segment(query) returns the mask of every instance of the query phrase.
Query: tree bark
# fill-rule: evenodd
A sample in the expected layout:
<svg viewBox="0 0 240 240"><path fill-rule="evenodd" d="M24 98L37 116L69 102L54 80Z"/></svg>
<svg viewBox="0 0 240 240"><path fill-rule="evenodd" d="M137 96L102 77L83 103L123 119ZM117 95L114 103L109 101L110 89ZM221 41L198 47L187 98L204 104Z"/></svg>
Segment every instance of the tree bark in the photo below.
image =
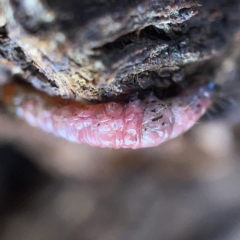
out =
<svg viewBox="0 0 240 240"><path fill-rule="evenodd" d="M214 79L218 81L217 74L221 69L225 58L231 58L236 64L237 58L236 47L239 42L239 27L240 17L238 5L238 0L219 0L191 2L183 0L149 0L121 1L121 5L117 0L110 1L90 0L79 1L43 0L32 1L32 7L27 0L0 0L3 12L0 22L2 26L0 36L0 63L5 72L10 70L11 74L20 76L38 88L51 94L76 99L83 98L94 101L108 101L109 99L126 100L133 98L140 97L147 91L154 91L161 96L166 88L177 86L186 87L193 83L204 82Z"/></svg>

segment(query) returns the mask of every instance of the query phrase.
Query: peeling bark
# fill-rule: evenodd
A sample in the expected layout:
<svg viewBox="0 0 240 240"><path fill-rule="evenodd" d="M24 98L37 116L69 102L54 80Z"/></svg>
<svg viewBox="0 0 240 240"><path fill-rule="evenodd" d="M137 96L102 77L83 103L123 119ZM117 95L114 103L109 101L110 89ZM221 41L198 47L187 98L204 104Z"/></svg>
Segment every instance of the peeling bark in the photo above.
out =
<svg viewBox="0 0 240 240"><path fill-rule="evenodd" d="M233 47L234 38L239 30L240 15L238 8L238 0L226 1L209 1L203 0L196 2L180 0L152 0L122 1L120 5L116 0L110 1L88 0L82 1L39 0L31 1L32 7L27 0L1 0L1 6L6 6L7 24L2 28L0 42L0 62L2 66L7 66L14 74L18 74L38 88L52 94L74 99L83 98L90 100L105 101L109 99L127 99L136 97L148 90L157 89L160 95L163 90L175 84L184 87L196 81L204 82L215 76L224 59L230 54Z"/></svg>

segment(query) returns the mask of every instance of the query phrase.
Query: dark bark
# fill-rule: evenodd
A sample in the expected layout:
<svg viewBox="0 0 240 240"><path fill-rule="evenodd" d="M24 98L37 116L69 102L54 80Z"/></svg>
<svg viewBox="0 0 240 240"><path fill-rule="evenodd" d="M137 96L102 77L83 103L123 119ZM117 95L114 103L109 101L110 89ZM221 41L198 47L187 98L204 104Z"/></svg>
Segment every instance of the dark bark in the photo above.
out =
<svg viewBox="0 0 240 240"><path fill-rule="evenodd" d="M236 35L239 29L240 16L238 6L238 0L206 1L191 2L182 0L149 0L121 1L121 5L117 0L110 1L104 0L78 1L42 0L33 6L27 5L27 1L21 0L6 0L8 17L6 27L7 33L1 35L0 50L2 57L1 63L13 69L13 65L21 66L17 73L36 87L48 92L70 98L77 98L82 97L90 100L127 99L140 96L146 91L154 89L160 96L167 87L184 87L196 82L204 82L214 78L225 58L229 57L237 42Z"/></svg>

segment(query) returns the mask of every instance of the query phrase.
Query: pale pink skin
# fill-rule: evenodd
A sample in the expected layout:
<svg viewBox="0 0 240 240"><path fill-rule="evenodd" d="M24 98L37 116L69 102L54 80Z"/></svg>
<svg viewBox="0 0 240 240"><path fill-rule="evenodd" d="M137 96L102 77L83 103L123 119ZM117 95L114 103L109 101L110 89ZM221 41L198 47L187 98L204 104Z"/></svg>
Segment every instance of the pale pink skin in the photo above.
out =
<svg viewBox="0 0 240 240"><path fill-rule="evenodd" d="M68 100L50 97L42 93L36 91L26 90L20 86L16 86L10 105L13 106L18 115L32 125L71 141L79 143L86 143L93 146L115 148L130 148L134 149L148 147L156 146L183 133L193 126L196 122L205 112L211 103L211 97L212 91L207 86L188 90L177 97L164 101L160 100L155 96L151 95L142 100L137 100L128 103L112 102L91 105Z"/></svg>

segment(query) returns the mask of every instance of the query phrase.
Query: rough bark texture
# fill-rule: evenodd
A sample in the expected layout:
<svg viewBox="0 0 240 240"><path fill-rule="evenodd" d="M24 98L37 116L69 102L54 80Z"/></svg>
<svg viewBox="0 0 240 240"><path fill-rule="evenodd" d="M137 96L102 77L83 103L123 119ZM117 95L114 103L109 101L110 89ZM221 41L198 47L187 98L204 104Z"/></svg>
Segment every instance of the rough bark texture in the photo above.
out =
<svg viewBox="0 0 240 240"><path fill-rule="evenodd" d="M100 1L96 0L86 1L35 0L31 1L32 7L27 0L0 0L6 3L7 23L4 28L8 31L2 33L0 43L1 65L9 66L13 73L17 73L36 87L48 92L70 98L85 98L89 100L106 101L110 98L119 99L126 99L138 97L149 89L155 89L160 96L166 87L177 85L184 87L199 80L203 82L213 78L222 61L229 53L234 36L237 32L239 23L238 0L207 1L203 0L196 2L181 0L167 0L163 1L153 0L121 1Z"/></svg>

